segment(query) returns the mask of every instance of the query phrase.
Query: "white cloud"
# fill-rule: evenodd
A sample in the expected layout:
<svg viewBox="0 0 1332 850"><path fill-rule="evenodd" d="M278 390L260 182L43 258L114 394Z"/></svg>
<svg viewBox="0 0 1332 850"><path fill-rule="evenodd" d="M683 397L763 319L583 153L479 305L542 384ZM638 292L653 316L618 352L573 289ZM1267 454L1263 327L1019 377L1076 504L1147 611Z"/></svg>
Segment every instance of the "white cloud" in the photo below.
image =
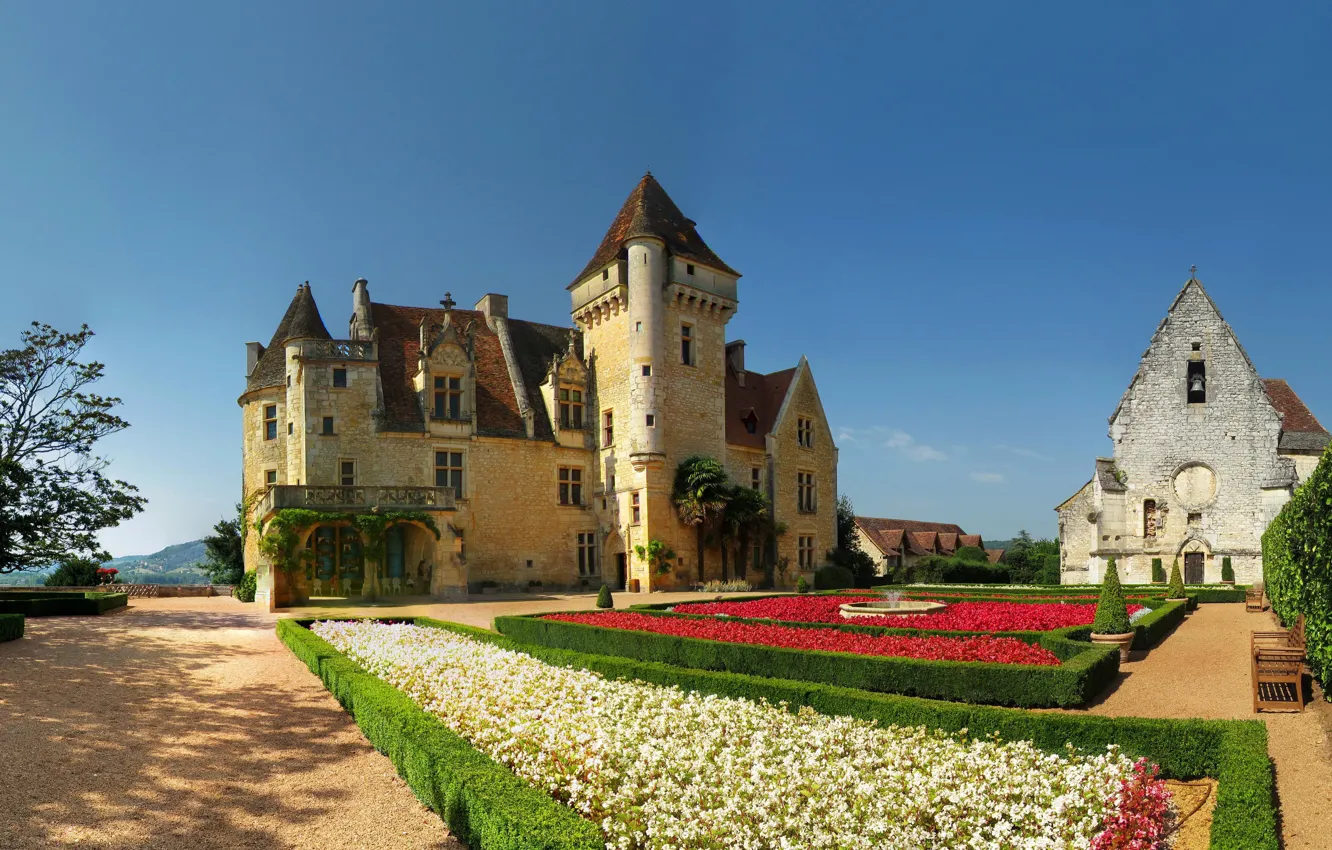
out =
<svg viewBox="0 0 1332 850"><path fill-rule="evenodd" d="M1019 447L1015 447L1001 444L996 446L996 449L1010 453L1016 456L1044 461L1053 461L1054 458L1030 449Z"/></svg>
<svg viewBox="0 0 1332 850"><path fill-rule="evenodd" d="M912 460L920 462L948 460L949 455L933 446L919 442L907 432L882 426L875 426L868 428L859 428L843 427L838 429L837 443L864 445L878 442L882 447L901 452Z"/></svg>
<svg viewBox="0 0 1332 850"><path fill-rule="evenodd" d="M970 477L977 482L989 484L998 484L1005 483L1006 479L1002 474L987 472L973 472Z"/></svg>

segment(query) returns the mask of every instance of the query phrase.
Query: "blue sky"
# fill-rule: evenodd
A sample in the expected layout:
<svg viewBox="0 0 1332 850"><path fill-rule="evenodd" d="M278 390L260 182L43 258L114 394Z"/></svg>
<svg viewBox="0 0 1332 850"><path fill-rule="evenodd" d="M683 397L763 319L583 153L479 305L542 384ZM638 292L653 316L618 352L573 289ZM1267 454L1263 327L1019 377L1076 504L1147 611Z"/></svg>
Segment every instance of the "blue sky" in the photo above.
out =
<svg viewBox="0 0 1332 850"><path fill-rule="evenodd" d="M298 283L309 279L330 329L345 327L353 279L367 276L376 301L434 305L447 289L464 305L491 290L509 295L514 316L568 324L567 282L590 257L624 196L649 167L724 260L742 271L740 310L728 332L747 341L749 367L769 372L808 356L841 448L840 484L862 514L952 521L990 537L1055 532L1054 506L1089 478L1094 456L1110 452L1105 423L1191 263L1265 376L1287 378L1316 414L1332 421L1332 388L1322 327L1330 306L1327 246L1332 227L1331 10L1324 4L989 4L662 4L637 12L618 4L9 3L0 29L0 257L3 263L0 345L13 346L28 320L95 328L95 350L133 428L105 442L115 474L139 485L152 502L145 514L104 536L114 555L146 552L203 534L240 496L240 394L246 340L267 341Z"/></svg>

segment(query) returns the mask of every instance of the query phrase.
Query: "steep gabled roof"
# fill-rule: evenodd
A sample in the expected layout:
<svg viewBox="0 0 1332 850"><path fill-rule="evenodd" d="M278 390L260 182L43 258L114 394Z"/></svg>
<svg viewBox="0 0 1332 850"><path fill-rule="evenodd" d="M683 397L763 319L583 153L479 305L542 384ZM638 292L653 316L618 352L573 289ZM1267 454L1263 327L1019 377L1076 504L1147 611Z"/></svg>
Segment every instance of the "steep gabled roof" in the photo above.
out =
<svg viewBox="0 0 1332 850"><path fill-rule="evenodd" d="M695 223L684 215L653 176L647 172L631 192L613 221L596 252L583 270L571 284L571 288L585 278L601 269L618 257L623 256L625 240L637 236L654 236L663 240L670 255L684 258L737 277L739 273L730 267L709 248L697 231Z"/></svg>
<svg viewBox="0 0 1332 850"><path fill-rule="evenodd" d="M765 436L772 432L782 405L790 389L796 372L796 367L768 374L745 371L743 387L737 372L728 365L726 369L725 390L725 440L729 444L765 449ZM748 417L755 421L754 433L750 433L744 423Z"/></svg>
<svg viewBox="0 0 1332 850"><path fill-rule="evenodd" d="M958 546L980 546L980 535L967 535L957 524L856 516L854 520L858 527L885 556L908 554L922 555L939 553L952 554Z"/></svg>
<svg viewBox="0 0 1332 850"><path fill-rule="evenodd" d="M976 535L964 534L959 536L959 546L965 547L968 546L976 548L983 548L983 540L981 535Z"/></svg>
<svg viewBox="0 0 1332 850"><path fill-rule="evenodd" d="M1271 402L1282 417L1282 433L1279 444L1279 450L1309 451L1320 451L1328 445L1330 435L1284 379L1263 379L1263 385Z"/></svg>
<svg viewBox="0 0 1332 850"><path fill-rule="evenodd" d="M269 344L264 351L247 380L246 392L284 384L285 378L285 342L295 339L331 339L323 323L308 282L300 286L283 316Z"/></svg>

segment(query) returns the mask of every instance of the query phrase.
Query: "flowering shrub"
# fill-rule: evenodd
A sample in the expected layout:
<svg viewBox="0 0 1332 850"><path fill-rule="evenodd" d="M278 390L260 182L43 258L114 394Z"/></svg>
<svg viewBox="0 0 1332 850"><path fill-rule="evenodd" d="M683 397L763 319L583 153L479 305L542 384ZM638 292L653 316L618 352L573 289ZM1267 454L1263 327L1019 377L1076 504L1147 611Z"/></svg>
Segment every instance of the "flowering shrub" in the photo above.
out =
<svg viewBox="0 0 1332 850"><path fill-rule="evenodd" d="M755 644L789 648L946 661L965 661L1050 666L1057 666L1061 662L1049 649L1007 637L963 637L874 635L838 630L727 621L723 613L716 619L675 618L631 612L548 614L545 619L732 643Z"/></svg>
<svg viewBox="0 0 1332 850"><path fill-rule="evenodd" d="M751 701L706 695L632 681L607 680L590 671L560 667L442 630L364 622L320 622L312 630L375 675L390 683L480 750L601 827L608 848L832 848L927 847L937 850L1073 850L1101 840L1106 825L1136 824L1125 812L1149 812L1126 804L1135 776L1133 763L1112 748L1098 755L1051 755L1025 743L955 737L921 728L902 728Z"/></svg>
<svg viewBox="0 0 1332 850"><path fill-rule="evenodd" d="M117 579L118 569L114 568L98 568L96 571L96 577L98 585L106 585L114 583Z"/></svg>
<svg viewBox="0 0 1332 850"><path fill-rule="evenodd" d="M954 602L944 610L933 613L876 617L856 617L855 624L917 629L990 632L995 631L1045 631L1072 626L1091 625L1096 606L1085 604L998 602ZM843 596L777 597L747 601L679 604L674 607L675 612L693 614L726 614L730 616L803 622L848 623L840 613L840 606L849 602L879 600L876 596ZM1142 605L1129 605L1129 614L1141 609Z"/></svg>

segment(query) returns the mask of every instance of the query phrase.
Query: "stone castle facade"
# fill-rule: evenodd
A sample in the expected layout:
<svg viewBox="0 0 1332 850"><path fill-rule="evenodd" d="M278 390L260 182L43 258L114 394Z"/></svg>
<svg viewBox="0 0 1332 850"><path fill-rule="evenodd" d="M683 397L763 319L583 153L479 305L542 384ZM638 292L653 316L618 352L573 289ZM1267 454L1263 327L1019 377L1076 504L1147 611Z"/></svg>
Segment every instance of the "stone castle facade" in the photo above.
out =
<svg viewBox="0 0 1332 850"><path fill-rule="evenodd" d="M1187 583L1219 582L1224 557L1230 557L1238 583L1262 580L1261 535L1299 484L1312 472L1330 436L1284 380L1262 379L1235 335L1197 278L1189 278L1156 331L1136 373L1108 423L1114 456L1096 459L1094 477L1058 508L1062 582L1068 584L1100 582L1109 558L1115 557L1122 581L1149 583L1152 558L1160 558L1167 574L1177 559Z"/></svg>
<svg viewBox="0 0 1332 850"><path fill-rule="evenodd" d="M252 522L293 507L347 515L368 511L430 511L442 535L414 525L395 526L386 540L382 574L366 563L360 538L343 522L302 529L303 567L279 571L259 552L255 533L246 538L246 568L259 570L259 599L275 607L309 597L415 593L447 598L492 587L508 590L614 587L665 589L723 576L721 552L710 547L702 564L695 563L694 528L681 525L671 499L675 469L689 455L705 455L722 462L733 481L764 491L783 532L756 549L753 563L730 567L729 573L769 569L782 584L821 564L835 541L837 453L808 362L769 375L746 370L744 341L726 342L725 327L738 308L738 273L715 255L651 174L634 188L589 263L569 286L574 329L510 318L507 296L487 293L471 310L457 308L448 295L437 309L372 302L367 280L355 281L347 337L329 335L308 284L300 287L268 346L248 343L247 386L242 396L244 494ZM657 539L679 556L663 575L635 551Z"/></svg>

